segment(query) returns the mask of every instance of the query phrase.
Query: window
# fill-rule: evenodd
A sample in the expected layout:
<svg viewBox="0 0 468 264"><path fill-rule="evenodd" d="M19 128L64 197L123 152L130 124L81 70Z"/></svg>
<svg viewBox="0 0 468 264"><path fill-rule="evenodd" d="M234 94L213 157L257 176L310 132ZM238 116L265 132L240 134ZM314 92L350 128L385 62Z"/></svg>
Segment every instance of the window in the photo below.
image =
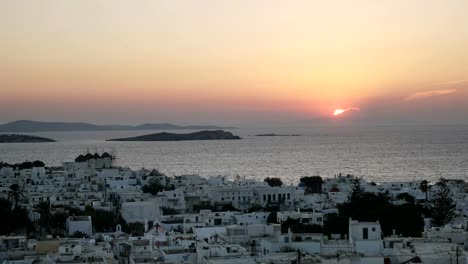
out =
<svg viewBox="0 0 468 264"><path fill-rule="evenodd" d="M376 230L375 226L374 228L373 226L372 231L375 232Z"/></svg>

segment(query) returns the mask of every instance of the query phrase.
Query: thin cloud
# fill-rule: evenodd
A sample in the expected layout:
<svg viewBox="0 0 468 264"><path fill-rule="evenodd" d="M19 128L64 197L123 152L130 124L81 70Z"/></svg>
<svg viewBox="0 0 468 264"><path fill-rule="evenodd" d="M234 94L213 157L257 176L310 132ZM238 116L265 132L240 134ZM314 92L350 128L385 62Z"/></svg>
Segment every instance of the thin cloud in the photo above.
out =
<svg viewBox="0 0 468 264"><path fill-rule="evenodd" d="M434 86L447 85L454 85L468 83L468 80L452 80L454 81L449 81L437 83L434 84Z"/></svg>
<svg viewBox="0 0 468 264"><path fill-rule="evenodd" d="M423 99L435 96L439 96L451 94L456 92L458 90L454 89L441 89L437 90L434 90L417 92L408 96L404 98L405 101L409 101Z"/></svg>

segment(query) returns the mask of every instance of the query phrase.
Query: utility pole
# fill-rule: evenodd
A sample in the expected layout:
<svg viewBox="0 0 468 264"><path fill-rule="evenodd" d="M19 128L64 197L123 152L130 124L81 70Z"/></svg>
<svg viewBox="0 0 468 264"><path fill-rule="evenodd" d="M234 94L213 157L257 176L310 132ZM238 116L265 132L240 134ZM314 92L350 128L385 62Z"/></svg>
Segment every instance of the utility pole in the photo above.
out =
<svg viewBox="0 0 468 264"><path fill-rule="evenodd" d="M456 249L456 264L459 264L459 248L457 244Z"/></svg>

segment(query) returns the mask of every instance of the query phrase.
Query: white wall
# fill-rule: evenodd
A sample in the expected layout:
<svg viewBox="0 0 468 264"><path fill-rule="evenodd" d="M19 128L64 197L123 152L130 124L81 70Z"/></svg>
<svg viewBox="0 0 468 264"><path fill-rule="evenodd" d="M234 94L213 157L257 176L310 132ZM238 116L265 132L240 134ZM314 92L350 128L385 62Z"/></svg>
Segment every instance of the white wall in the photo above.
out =
<svg viewBox="0 0 468 264"><path fill-rule="evenodd" d="M124 202L122 205L122 216L127 223L136 222L144 223L146 219L151 221L154 220L159 219L160 215L160 210L159 206L156 201L143 201L141 202Z"/></svg>

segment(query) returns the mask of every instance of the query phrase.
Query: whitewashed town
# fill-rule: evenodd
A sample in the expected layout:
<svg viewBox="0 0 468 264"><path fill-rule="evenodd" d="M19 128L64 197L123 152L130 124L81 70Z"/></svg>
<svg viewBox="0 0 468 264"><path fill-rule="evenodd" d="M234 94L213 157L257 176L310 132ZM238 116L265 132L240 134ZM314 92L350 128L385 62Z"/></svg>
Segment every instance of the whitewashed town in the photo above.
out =
<svg viewBox="0 0 468 264"><path fill-rule="evenodd" d="M343 174L327 176L305 176L294 184L285 184L278 178L265 176L264 182L241 176L234 177L195 175L168 176L156 169L133 170L116 166L114 157L106 152L81 155L59 167L50 167L40 161L12 164L0 163L0 202L1 212L0 261L5 264L73 264L77 263L94 264L117 263L139 264L148 263L200 264L311 263L389 264L422 263L468 263L468 183L462 180L441 179L437 181L420 180L405 182L369 182L362 178Z"/></svg>

